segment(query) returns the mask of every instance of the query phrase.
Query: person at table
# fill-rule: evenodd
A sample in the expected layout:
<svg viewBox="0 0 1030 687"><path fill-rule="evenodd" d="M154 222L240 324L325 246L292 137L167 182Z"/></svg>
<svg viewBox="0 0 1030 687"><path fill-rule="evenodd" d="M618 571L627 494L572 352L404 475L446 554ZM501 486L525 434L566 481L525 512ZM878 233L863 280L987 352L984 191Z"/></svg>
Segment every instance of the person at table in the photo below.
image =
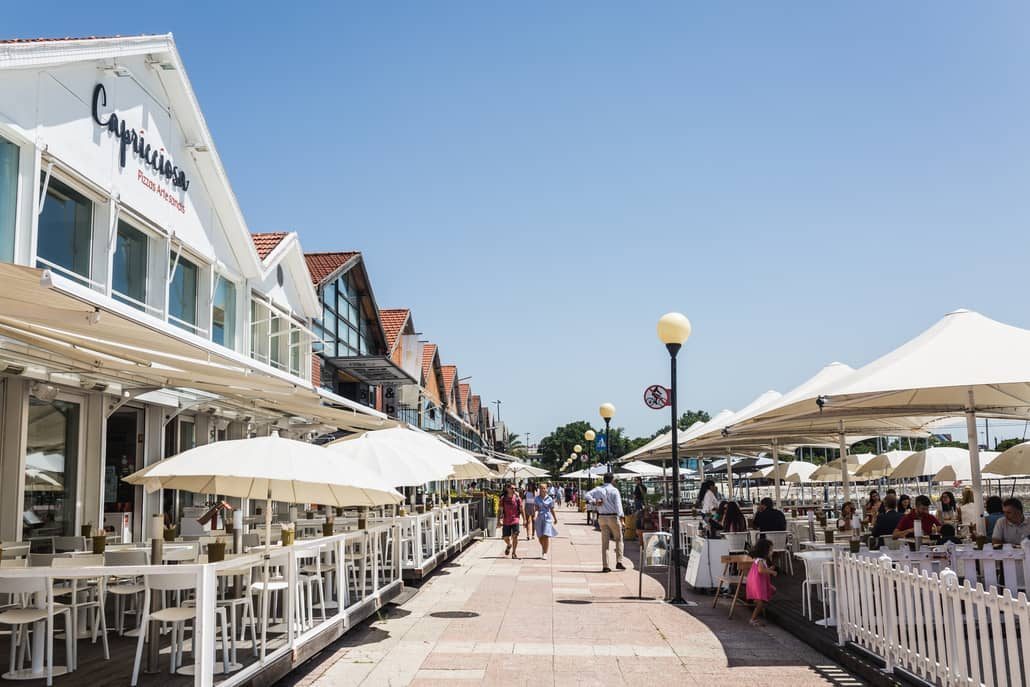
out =
<svg viewBox="0 0 1030 687"><path fill-rule="evenodd" d="M869 524L872 524L877 516L881 511L881 507L882 503L877 490L871 490L869 496L869 498L864 509L865 519Z"/></svg>
<svg viewBox="0 0 1030 687"><path fill-rule="evenodd" d="M715 484L713 480L707 480L701 484L696 504L697 508L705 515L712 513L718 509L720 502L715 489Z"/></svg>
<svg viewBox="0 0 1030 687"><path fill-rule="evenodd" d="M944 523L940 529L939 544L949 544L947 543L959 544L963 543L962 539L957 536L954 525L950 523Z"/></svg>
<svg viewBox="0 0 1030 687"><path fill-rule="evenodd" d="M879 513L883 513L886 512L886 507L885 505L886 497L890 496L894 496L895 509L897 505L897 491L893 488L888 488L885 493L884 497L881 501L881 504L879 508Z"/></svg>
<svg viewBox="0 0 1030 687"><path fill-rule="evenodd" d="M853 529L853 522L856 512L856 506L850 501L844 503L841 509L841 514L836 523L838 531L849 531Z"/></svg>
<svg viewBox="0 0 1030 687"><path fill-rule="evenodd" d="M986 531L988 536L992 536L997 523L1004 517L1003 500L998 496L990 496L986 502Z"/></svg>
<svg viewBox="0 0 1030 687"><path fill-rule="evenodd" d="M898 497L898 510L903 516L906 515L912 511L912 505L911 498L908 494L903 494Z"/></svg>
<svg viewBox="0 0 1030 687"><path fill-rule="evenodd" d="M884 512L877 516L872 532L872 536L877 538L891 536L897 528L902 516L897 509L897 499L894 494L888 493L884 499Z"/></svg>
<svg viewBox="0 0 1030 687"><path fill-rule="evenodd" d="M742 533L748 531L746 519L736 502L732 501L727 504L725 513L723 517L722 524L723 531L729 533Z"/></svg>
<svg viewBox="0 0 1030 687"><path fill-rule="evenodd" d="M780 532L786 530L786 521L785 514L781 511L775 508L773 498L765 497L760 502L757 507L757 511L754 517L754 525L757 530L764 532Z"/></svg>
<svg viewBox="0 0 1030 687"><path fill-rule="evenodd" d="M955 524L959 522L960 518L954 494L950 491L943 491L940 497L940 507L938 513L938 518L942 523Z"/></svg>
<svg viewBox="0 0 1030 687"><path fill-rule="evenodd" d="M992 541L994 545L1010 544L1018 547L1026 537L1030 535L1030 521L1024 517L1023 506L1020 500L1016 498L1008 498L1003 501L1003 518L999 519L994 527L992 535Z"/></svg>
<svg viewBox="0 0 1030 687"><path fill-rule="evenodd" d="M961 525L976 534L977 524L981 519L981 513L975 502L975 496L971 487L965 487L962 493L962 502L959 508L959 513Z"/></svg>
<svg viewBox="0 0 1030 687"><path fill-rule="evenodd" d="M893 534L894 539L899 539L911 536L915 533L915 521L921 522L923 536L929 536L932 532L934 527L941 527L940 521L930 513L930 499L923 494L916 497L914 509L903 516Z"/></svg>

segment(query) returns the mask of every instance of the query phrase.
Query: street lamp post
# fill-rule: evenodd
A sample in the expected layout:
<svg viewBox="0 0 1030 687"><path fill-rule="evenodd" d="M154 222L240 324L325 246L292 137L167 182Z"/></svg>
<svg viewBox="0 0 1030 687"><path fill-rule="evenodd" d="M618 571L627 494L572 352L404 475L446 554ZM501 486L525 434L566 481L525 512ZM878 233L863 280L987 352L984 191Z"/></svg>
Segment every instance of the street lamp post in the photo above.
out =
<svg viewBox="0 0 1030 687"><path fill-rule="evenodd" d="M599 409L599 413L605 423L605 443L606 455L607 471L612 473L611 456L610 431L610 422L616 411L615 406L610 403L603 403Z"/></svg>
<svg viewBox="0 0 1030 687"><path fill-rule="evenodd" d="M682 580L680 558L680 480L679 469L677 413L677 354L691 334L691 324L687 317L679 313L668 313L660 318L657 327L658 338L665 344L670 356L671 387L670 392L672 462L673 474L673 511L672 534L673 543L674 591L671 604L687 604L682 595Z"/></svg>

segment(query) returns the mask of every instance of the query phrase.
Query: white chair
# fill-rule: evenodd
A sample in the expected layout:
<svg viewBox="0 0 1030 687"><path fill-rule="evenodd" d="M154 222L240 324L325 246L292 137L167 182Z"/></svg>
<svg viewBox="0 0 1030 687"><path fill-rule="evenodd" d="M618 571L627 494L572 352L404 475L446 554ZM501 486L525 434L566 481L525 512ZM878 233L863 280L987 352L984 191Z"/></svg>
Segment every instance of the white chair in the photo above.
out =
<svg viewBox="0 0 1030 687"><path fill-rule="evenodd" d="M764 537L770 540L773 545L773 555L779 557L781 561L785 561L790 574L794 574L791 556L788 547L788 531L768 531L766 532L758 533L758 538Z"/></svg>
<svg viewBox="0 0 1030 687"><path fill-rule="evenodd" d="M105 599L106 578L101 570L96 577L70 579L70 585L61 587L61 591L54 590L54 596L69 596L68 606L72 613L73 638L78 639L78 611L86 611L87 625L92 626L91 642L96 643L99 631L102 642L105 660L110 660L110 655L107 636ZM59 577L57 570L62 568L99 567L104 566L104 555L97 554L73 557L54 557L51 568L55 570L55 578ZM77 641L73 644L74 664L78 663ZM90 608L93 612L91 621L89 615Z"/></svg>
<svg viewBox="0 0 1030 687"><path fill-rule="evenodd" d="M27 652L29 626L39 622L45 623L46 640L45 651L46 685L53 685L53 650L54 628L53 618L57 615L65 615L66 655L70 670L74 668L73 625L71 609L61 604L56 604L51 593L51 580L47 577L0 578L0 593L22 598L19 607L10 608L0 611L0 625L11 626L9 672L16 673Z"/></svg>
<svg viewBox="0 0 1030 687"><path fill-rule="evenodd" d="M135 630L130 630L130 635L134 636L139 630L139 622L142 616L140 606L141 597L146 588L139 575L128 577L111 577L107 586L107 593L114 596L115 605L114 614L116 629L119 636L124 636L124 616L128 614L134 615L136 622ZM143 549L108 551L104 554L105 566L141 566L149 564L149 552ZM131 607L126 607L126 601L131 601Z"/></svg>
<svg viewBox="0 0 1030 687"><path fill-rule="evenodd" d="M295 598L297 599L298 621L301 627L305 628L314 627L314 611L316 607L314 599L316 591L319 598L317 607L321 612L322 621L326 619L325 600L321 562L321 550L316 548L295 551L298 569L297 582L298 588Z"/></svg>
<svg viewBox="0 0 1030 687"><path fill-rule="evenodd" d="M52 553L73 552L81 552L87 550L86 537L80 536L56 536L51 538L52 544Z"/></svg>
<svg viewBox="0 0 1030 687"><path fill-rule="evenodd" d="M0 543L0 559L7 560L23 558L29 555L31 545L29 543L11 542Z"/></svg>
<svg viewBox="0 0 1030 687"><path fill-rule="evenodd" d="M811 597L813 590L817 590L820 597L823 583L823 573L822 564L830 557L817 555L816 552L808 552L798 556L803 562L805 570L805 577L802 583L802 612L809 620L813 620L813 606Z"/></svg>
<svg viewBox="0 0 1030 687"><path fill-rule="evenodd" d="M191 635L196 639L196 607L183 605L163 608L156 611L150 611L152 591L164 592L171 591L181 593L196 589L196 575L192 573L149 574L144 577L145 588L143 606L142 628L139 633L131 683L133 687L137 684L143 648L151 621L172 624L169 674L174 674L181 662L184 649L186 622L192 622ZM225 608L215 607L216 622L220 622L222 631L223 671L226 674L230 666L227 638L229 637ZM192 649L195 655L197 646Z"/></svg>
<svg viewBox="0 0 1030 687"><path fill-rule="evenodd" d="M748 533L744 532L736 533L726 532L722 534L728 543L728 548L729 552L742 552L747 550L747 541Z"/></svg>

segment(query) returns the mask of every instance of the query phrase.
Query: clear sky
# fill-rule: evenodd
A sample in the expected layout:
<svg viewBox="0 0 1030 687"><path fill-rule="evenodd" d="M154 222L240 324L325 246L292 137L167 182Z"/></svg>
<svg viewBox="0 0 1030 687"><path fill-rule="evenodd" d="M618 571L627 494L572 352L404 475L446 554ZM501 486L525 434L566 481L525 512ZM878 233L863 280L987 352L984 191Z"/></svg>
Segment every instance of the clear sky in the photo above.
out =
<svg viewBox="0 0 1030 687"><path fill-rule="evenodd" d="M502 418L535 442L559 422L594 418L603 400L618 406L615 424L646 435L669 419L642 404L643 387L667 380L667 355L655 336L655 320L666 311L681 310L693 320L694 334L681 355L682 407L739 408L767 389L786 391L833 359L859 366L905 341L954 308L967 307L1019 326L1030 327L1027 305L1030 203L1030 5L1022 2L677 2L143 3L21 2L5 5L1 32L5 37L173 33L248 222L254 231L297 229L307 250L354 249L364 251L380 307L411 307L418 327L486 400L502 399Z"/></svg>

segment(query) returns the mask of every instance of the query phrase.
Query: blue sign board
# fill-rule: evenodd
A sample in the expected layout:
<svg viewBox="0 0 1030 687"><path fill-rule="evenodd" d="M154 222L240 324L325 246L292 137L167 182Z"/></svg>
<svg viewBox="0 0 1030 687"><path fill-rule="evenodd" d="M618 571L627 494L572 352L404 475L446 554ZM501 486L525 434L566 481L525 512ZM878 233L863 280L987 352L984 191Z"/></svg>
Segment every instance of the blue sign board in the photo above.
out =
<svg viewBox="0 0 1030 687"><path fill-rule="evenodd" d="M596 436L595 444L595 448L598 452L606 450L606 439L604 434L600 434Z"/></svg>

